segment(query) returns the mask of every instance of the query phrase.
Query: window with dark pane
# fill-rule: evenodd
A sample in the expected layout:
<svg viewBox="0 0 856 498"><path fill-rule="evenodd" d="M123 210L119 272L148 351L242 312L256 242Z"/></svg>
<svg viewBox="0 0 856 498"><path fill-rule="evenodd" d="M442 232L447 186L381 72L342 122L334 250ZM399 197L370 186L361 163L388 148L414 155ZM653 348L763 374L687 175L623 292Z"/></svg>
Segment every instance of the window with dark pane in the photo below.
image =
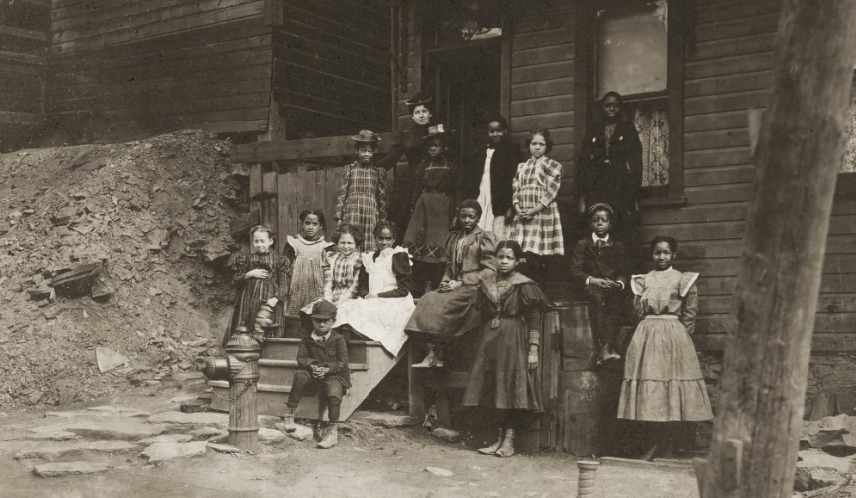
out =
<svg viewBox="0 0 856 498"><path fill-rule="evenodd" d="M616 91L624 97L624 111L627 116L631 116L639 134L643 149L643 187L666 186L669 181L669 135L668 42L668 4L665 0L616 3L597 12L596 72L595 85L598 98L609 91Z"/></svg>

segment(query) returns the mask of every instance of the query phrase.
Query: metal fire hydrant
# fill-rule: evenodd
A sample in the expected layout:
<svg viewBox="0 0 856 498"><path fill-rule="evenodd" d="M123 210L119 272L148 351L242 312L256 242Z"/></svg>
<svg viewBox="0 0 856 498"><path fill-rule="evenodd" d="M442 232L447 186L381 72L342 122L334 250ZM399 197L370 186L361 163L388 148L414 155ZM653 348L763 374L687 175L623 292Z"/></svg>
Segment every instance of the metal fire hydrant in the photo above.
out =
<svg viewBox="0 0 856 498"><path fill-rule="evenodd" d="M229 443L243 451L255 451L259 449L258 436L257 385L259 377L260 344L249 335L246 327L238 327L225 347L226 356L207 358L200 369L208 380L227 380L229 384Z"/></svg>

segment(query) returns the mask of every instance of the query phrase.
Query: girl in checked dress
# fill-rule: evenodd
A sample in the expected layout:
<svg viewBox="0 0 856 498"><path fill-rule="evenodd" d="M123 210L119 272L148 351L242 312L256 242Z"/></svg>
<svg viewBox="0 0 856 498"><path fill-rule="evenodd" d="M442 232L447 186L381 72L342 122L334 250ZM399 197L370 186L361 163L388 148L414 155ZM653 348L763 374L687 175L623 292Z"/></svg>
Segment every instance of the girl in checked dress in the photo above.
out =
<svg viewBox="0 0 856 498"><path fill-rule="evenodd" d="M357 135L350 137L354 141L358 159L345 167L338 192L335 222L342 224L347 224L357 227L361 233L371 233L376 223L387 218L389 202L389 194L387 184L386 170L373 164L373 160L380 138L377 134L368 130L363 130ZM370 240L364 248L358 246L357 250L374 251L374 242Z"/></svg>
<svg viewBox="0 0 856 498"><path fill-rule="evenodd" d="M556 199L561 183L563 169L561 164L547 157L553 146L553 142L548 129L536 128L530 132L525 143L531 155L530 159L519 165L513 181L513 192L512 201L515 214L511 238L519 243L523 251L530 254L527 258L527 263L534 264L538 256L564 255L563 233Z"/></svg>
<svg viewBox="0 0 856 498"><path fill-rule="evenodd" d="M286 311L288 315L296 316L303 307L322 297L324 288L323 266L326 259L326 252L331 248L332 244L325 240L323 233L326 228L326 221L324 213L319 210L304 210L299 216L301 231L296 237L288 236L284 256L289 262L289 279L287 284L288 292Z"/></svg>

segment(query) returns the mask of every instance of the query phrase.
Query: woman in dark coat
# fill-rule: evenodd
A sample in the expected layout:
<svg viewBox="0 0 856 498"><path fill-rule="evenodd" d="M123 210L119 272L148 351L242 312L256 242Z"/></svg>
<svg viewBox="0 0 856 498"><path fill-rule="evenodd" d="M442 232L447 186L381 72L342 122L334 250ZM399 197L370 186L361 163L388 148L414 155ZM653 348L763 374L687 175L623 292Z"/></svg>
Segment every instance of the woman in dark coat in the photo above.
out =
<svg viewBox="0 0 856 498"><path fill-rule="evenodd" d="M413 122L412 128L399 131L396 135L394 143L390 150L382 159L375 161L375 165L387 169L394 168L404 154L409 165L405 170L397 172L390 202L390 207L388 219L399 227L406 227L409 221L413 184L413 174L416 168L427 156L427 148L423 138L427 133L433 116L430 107L433 98L428 93L420 92L405 101Z"/></svg>
<svg viewBox="0 0 856 498"><path fill-rule="evenodd" d="M608 92L603 96L601 103L603 118L593 123L587 130L578 162L578 193L582 212L586 212L590 206L603 202L613 207L618 219L618 227L620 231L634 228L636 223L637 205L639 191L642 181L642 148L638 133L632 121L623 117L621 113L622 99L621 95L615 92Z"/></svg>
<svg viewBox="0 0 856 498"><path fill-rule="evenodd" d="M445 272L439 289L423 295L404 330L409 334L420 336L428 342L428 353L423 361L413 366L419 368L442 367L443 363L435 349L435 342L447 343L477 327L481 318L476 306L478 291L480 283L496 273L495 249L498 241L492 233L482 231L476 224L483 210L476 200L466 200L461 203L458 218L459 227L449 233L446 245L446 252L449 256Z"/></svg>
<svg viewBox="0 0 856 498"><path fill-rule="evenodd" d="M459 193L459 199L477 199L484 209L479 225L483 230L494 233L502 240L509 234L507 229L513 216L512 203L512 182L517 170L518 163L522 162L519 148L509 140L510 131L506 119L500 115L496 115L487 123L488 142L484 152L477 161L469 165L461 174Z"/></svg>

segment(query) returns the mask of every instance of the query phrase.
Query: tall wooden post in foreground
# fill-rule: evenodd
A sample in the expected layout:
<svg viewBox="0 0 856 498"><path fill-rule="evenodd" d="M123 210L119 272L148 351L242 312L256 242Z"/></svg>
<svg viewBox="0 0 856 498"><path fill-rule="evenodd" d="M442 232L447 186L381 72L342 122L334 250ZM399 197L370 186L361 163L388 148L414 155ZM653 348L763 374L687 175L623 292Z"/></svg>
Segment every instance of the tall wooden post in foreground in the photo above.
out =
<svg viewBox="0 0 856 498"><path fill-rule="evenodd" d="M755 155L757 168L753 199L748 214L742 262L735 294L734 311L737 325L728 334L721 388L711 450L708 460L697 465L702 498L791 498L817 298L837 171L841 156L843 126L856 52L856 0L826 0L819 2L784 0L781 17L774 70L774 82Z"/></svg>

